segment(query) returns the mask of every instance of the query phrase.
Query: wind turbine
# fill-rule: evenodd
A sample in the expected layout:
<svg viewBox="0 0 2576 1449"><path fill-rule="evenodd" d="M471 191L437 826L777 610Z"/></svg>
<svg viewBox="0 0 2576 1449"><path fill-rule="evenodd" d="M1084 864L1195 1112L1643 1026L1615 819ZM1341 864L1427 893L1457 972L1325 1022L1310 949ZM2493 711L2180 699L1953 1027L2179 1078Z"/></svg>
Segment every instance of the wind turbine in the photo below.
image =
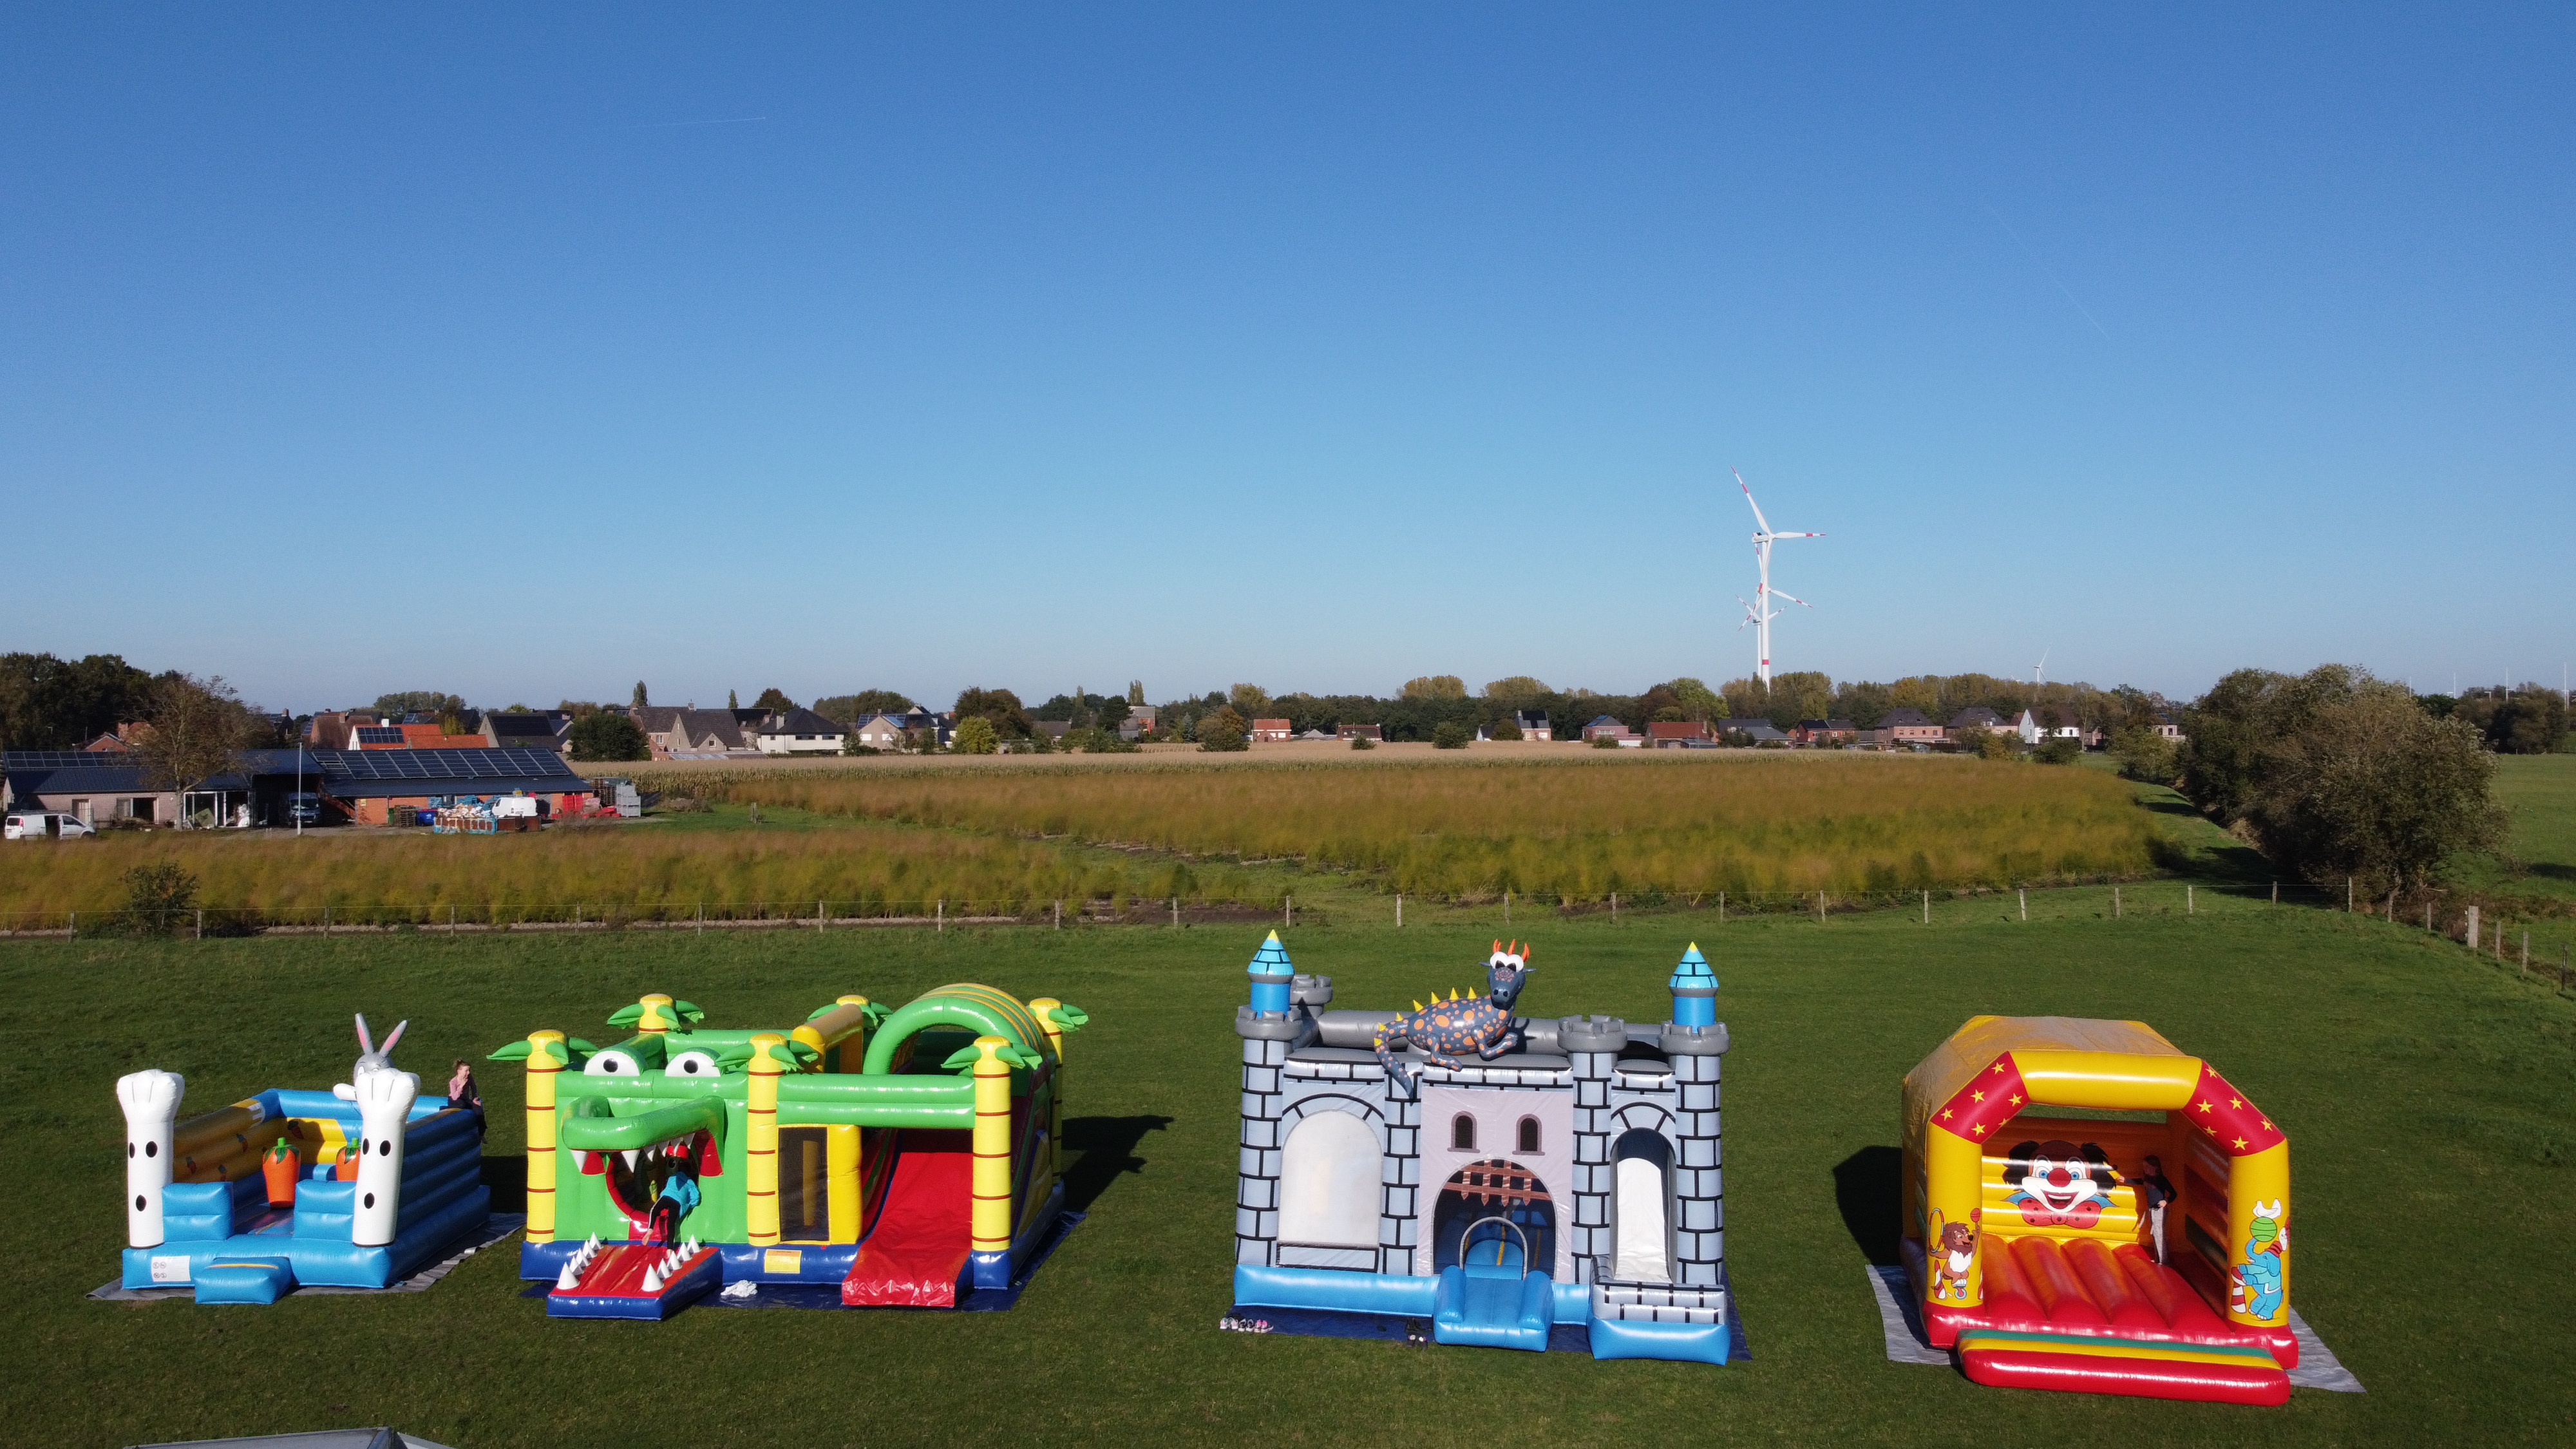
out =
<svg viewBox="0 0 2576 1449"><path fill-rule="evenodd" d="M1757 627L1758 657L1758 676L1767 693L1771 679L1770 622L1781 615L1770 606L1774 596L1805 607L1813 607L1804 601L1772 587L1769 581L1771 548L1780 539L1825 536L1820 533L1775 531L1770 528L1739 470L1732 469L1761 529L1752 536L1759 574L1756 601L1738 600L1745 605L1746 617L1738 631L1748 625Z"/></svg>
<svg viewBox="0 0 2576 1449"><path fill-rule="evenodd" d="M2044 667L2046 659L2050 650L2045 648L2040 660L2034 667L2034 684L2035 690L2041 687L2044 683Z"/></svg>

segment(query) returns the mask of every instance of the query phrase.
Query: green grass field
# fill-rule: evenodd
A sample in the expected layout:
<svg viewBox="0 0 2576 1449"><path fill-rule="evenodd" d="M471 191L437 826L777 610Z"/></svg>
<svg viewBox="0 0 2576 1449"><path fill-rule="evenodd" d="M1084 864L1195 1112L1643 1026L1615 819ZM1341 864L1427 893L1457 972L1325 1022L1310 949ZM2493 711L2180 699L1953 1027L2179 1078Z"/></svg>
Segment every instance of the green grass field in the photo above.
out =
<svg viewBox="0 0 2576 1449"><path fill-rule="evenodd" d="M2461 883L2503 895L2529 897L2537 901L2576 905L2576 755L2498 756L2495 795L2511 814L2513 822L2508 851L2519 871L2509 872L2492 861L2465 862L2459 873Z"/></svg>
<svg viewBox="0 0 2576 1449"><path fill-rule="evenodd" d="M11 1442L101 1445L387 1422L460 1447L630 1445L642 1439L806 1445L1090 1441L1373 1443L1724 1442L1898 1444L2151 1440L2198 1445L2563 1444L2576 1437L2576 1393L2561 1363L2576 1333L2568 1196L2576 1178L2576 1002L2402 926L2203 893L2186 917L2179 883L2131 886L2114 921L2105 888L2038 894L2026 925L2012 893L1936 904L1930 927L1906 913L1718 922L1709 911L1519 923L1541 965L1523 1009L1660 1018L1671 963L1696 938L1725 982L1728 1254L1753 1357L1725 1368L1227 1333L1238 1049L1228 1025L1260 927L563 935L0 945L0 1147L20 1168L19 1228L0 1257L0 1406ZM352 1052L347 1014L415 1020L399 1059L427 1077L541 1024L582 1031L647 989L685 994L720 1024L789 1021L844 989L894 1000L957 978L1073 1000L1094 1018L1071 1047L1070 1184L1091 1211L1010 1314L688 1311L665 1325L551 1322L520 1290L513 1251L486 1252L425 1294L293 1298L266 1310L89 1301L122 1244L115 1076L149 1064L186 1073L192 1106L341 1078ZM2291 1131L2300 1237L2293 1300L2370 1392L2300 1392L2278 1411L1986 1390L1946 1369L1886 1363L1862 1265L1892 1242L1898 1078L1949 1031L1978 1011L2139 1017L2217 1063ZM1353 911L1286 935L1300 968L1334 975L1340 1005L1392 1004L1471 979L1499 913L1456 909L1415 915L1402 932ZM519 1146L516 1073L487 1066L496 1156Z"/></svg>

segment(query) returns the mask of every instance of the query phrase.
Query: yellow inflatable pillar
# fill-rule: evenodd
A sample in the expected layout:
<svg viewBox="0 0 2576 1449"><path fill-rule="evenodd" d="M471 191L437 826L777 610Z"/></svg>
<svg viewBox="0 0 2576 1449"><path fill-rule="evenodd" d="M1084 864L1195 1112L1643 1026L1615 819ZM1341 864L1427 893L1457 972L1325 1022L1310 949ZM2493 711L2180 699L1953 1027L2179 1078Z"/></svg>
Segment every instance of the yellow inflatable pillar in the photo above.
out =
<svg viewBox="0 0 2576 1449"><path fill-rule="evenodd" d="M674 1008L674 998L666 994L654 993L642 997L639 1004L644 1008L635 1025L639 1035L655 1035L664 1034L682 1023Z"/></svg>
<svg viewBox="0 0 2576 1449"><path fill-rule="evenodd" d="M1065 1033L1052 1014L1062 1003L1054 998L1034 998L1026 1004L1037 1020L1044 1034L1049 1054L1056 1063L1050 1089L1050 1111L1048 1125L1048 1154L1043 1168L1050 1179L1060 1176L1060 1152L1065 1085L1064 1062Z"/></svg>
<svg viewBox="0 0 2576 1449"><path fill-rule="evenodd" d="M1944 1280L1936 1271L1942 1260L1941 1238L1946 1224L1980 1225L1982 1146L1936 1125L1924 1132L1924 1201L1927 1292L1937 1286L1942 1296L1926 1299L1932 1306L1954 1308L1979 1306L1982 1302L1982 1265L1987 1245L1980 1230L1975 1239L1976 1247L1964 1278Z"/></svg>
<svg viewBox="0 0 2576 1449"><path fill-rule="evenodd" d="M773 1246L780 1240L780 1215L778 1198L777 1111L782 1064L772 1056L773 1050L783 1055L787 1039L776 1033L760 1033L751 1038L753 1053L748 1063L748 1138L746 1146L746 1211L748 1239L753 1246Z"/></svg>
<svg viewBox="0 0 2576 1449"><path fill-rule="evenodd" d="M839 996L834 1005L789 1032L790 1039L811 1048L817 1055L816 1069L828 1072L855 1072L865 1053L868 998L862 995Z"/></svg>
<svg viewBox="0 0 2576 1449"><path fill-rule="evenodd" d="M981 1036L974 1042L978 1055L972 1066L975 1110L972 1145L970 1252L977 1255L1002 1255L1006 1262L1010 1244L1013 1201L1011 1187L1011 1066L996 1053L1011 1044L1000 1036Z"/></svg>
<svg viewBox="0 0 2576 1449"><path fill-rule="evenodd" d="M565 1068L554 1052L564 1049L565 1033L547 1028L529 1034L525 1071L526 1199L527 1219L525 1233L528 1242L552 1242L556 1236L558 1175L556 1075Z"/></svg>
<svg viewBox="0 0 2576 1449"><path fill-rule="evenodd" d="M2265 1149L2232 1159L2227 1196L2228 1228L2227 1252L2234 1279L2227 1315L2229 1322L2250 1327L2281 1328L2287 1324L2290 1268L2288 1143L2282 1140ZM2257 1302L2270 1302L2273 1311L2262 1316L2250 1311Z"/></svg>

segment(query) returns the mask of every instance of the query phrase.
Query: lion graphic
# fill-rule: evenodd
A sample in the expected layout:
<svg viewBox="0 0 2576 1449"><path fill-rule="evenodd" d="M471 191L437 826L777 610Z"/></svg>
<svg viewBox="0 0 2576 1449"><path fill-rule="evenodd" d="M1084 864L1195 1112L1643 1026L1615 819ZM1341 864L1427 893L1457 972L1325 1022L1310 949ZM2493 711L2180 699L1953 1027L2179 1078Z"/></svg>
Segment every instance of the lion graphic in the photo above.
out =
<svg viewBox="0 0 2576 1449"><path fill-rule="evenodd" d="M1968 1276L1974 1262L1978 1244L1978 1226L1973 1220L1964 1222L1943 1222L1931 1261L1931 1297L1936 1303L1954 1296L1961 1303L1967 1302L1972 1294Z"/></svg>

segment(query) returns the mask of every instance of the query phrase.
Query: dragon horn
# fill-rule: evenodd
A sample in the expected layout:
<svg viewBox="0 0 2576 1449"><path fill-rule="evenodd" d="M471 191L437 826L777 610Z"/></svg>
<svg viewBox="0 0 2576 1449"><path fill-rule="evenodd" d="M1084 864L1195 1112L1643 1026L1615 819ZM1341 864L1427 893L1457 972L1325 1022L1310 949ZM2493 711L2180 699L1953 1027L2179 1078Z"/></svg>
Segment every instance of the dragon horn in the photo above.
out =
<svg viewBox="0 0 2576 1449"><path fill-rule="evenodd" d="M1498 938L1493 941L1492 950L1495 952L1501 952L1503 948L1503 942Z"/></svg>

